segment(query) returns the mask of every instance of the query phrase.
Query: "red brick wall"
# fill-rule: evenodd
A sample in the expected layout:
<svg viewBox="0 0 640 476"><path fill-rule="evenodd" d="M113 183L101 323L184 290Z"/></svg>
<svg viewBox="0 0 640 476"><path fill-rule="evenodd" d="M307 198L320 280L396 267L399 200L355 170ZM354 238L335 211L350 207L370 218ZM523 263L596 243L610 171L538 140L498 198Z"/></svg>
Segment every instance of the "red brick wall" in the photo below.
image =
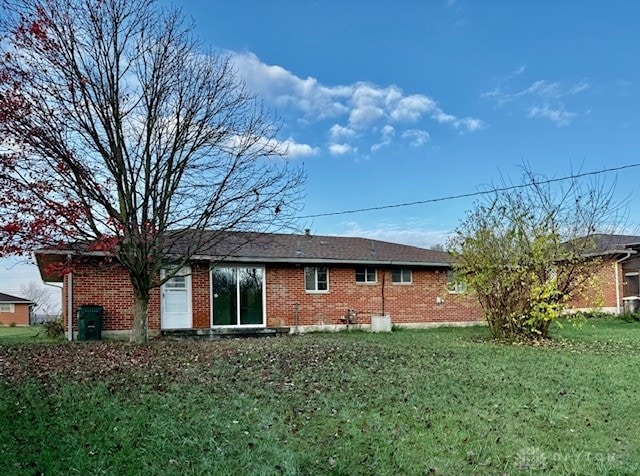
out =
<svg viewBox="0 0 640 476"><path fill-rule="evenodd" d="M209 328L211 323L210 314L211 314L210 301L211 292L210 291L210 277L208 264L195 264L191 266L192 276L191 275L192 300L193 328Z"/></svg>
<svg viewBox="0 0 640 476"><path fill-rule="evenodd" d="M14 312L0 312L0 325L6 325L29 326L29 305L25 304L14 304Z"/></svg>
<svg viewBox="0 0 640 476"><path fill-rule="evenodd" d="M337 267L329 268L329 293L306 293L304 287L304 266L277 267L266 266L267 326L292 326L296 325L295 306L299 305L298 325L344 324L343 318L348 308L358 311L358 324L369 324L371 315L382 314L383 275L385 300L384 313L390 315L394 323L426 323L467 322L480 320L483 316L476 302L472 297L447 293L446 287L447 275L446 270L436 271L413 270L412 284L393 284L390 270L378 269L378 282L374 284L355 283L355 268ZM77 331L77 307L84 305L100 305L104 307L103 330L130 330L132 322L133 294L128 276L120 266L78 265L73 274L73 305L74 327ZM210 277L208 264L192 264L192 308L194 328L210 328ZM154 330L160 329L160 296L158 288L151 292L149 311L149 329ZM64 279L63 307L66 327L66 310L68 278ZM438 296L442 302L436 303Z"/></svg>
<svg viewBox="0 0 640 476"><path fill-rule="evenodd" d="M134 299L130 280L123 268L117 265L112 265L83 263L78 265L74 268L72 281L73 295L73 318L74 330L77 330L77 312L79 307L83 305L99 305L104 307L104 312L102 329L107 331L112 330L129 330L132 326L133 307ZM160 307L158 290L154 289L151 294L149 305L149 329L158 329L160 321ZM66 308L68 277L64 279L63 303L66 329Z"/></svg>
<svg viewBox="0 0 640 476"><path fill-rule="evenodd" d="M130 330L132 325L134 298L129 278L123 268L116 265L82 264L75 267L73 274L73 313L74 330L77 330L77 309L83 305L99 305L104 307L103 330ZM205 264L193 264L191 268L192 274L192 312L194 328L209 328L210 321L209 267ZM160 290L156 288L151 291L149 306L149 318L148 327L152 330L160 329ZM68 276L64 276L63 311L66 330L67 326L66 316Z"/></svg>
<svg viewBox="0 0 640 476"><path fill-rule="evenodd" d="M574 294L569 302L569 307L575 309L596 308L600 307L605 308L614 308L617 306L616 291L615 266L618 266L618 277L620 284L619 292L621 299L623 290L622 283L624 276L621 265L615 263L615 260L604 260L599 269L592 277L588 283L580 290Z"/></svg>
<svg viewBox="0 0 640 476"><path fill-rule="evenodd" d="M304 267L293 266L285 268L277 268L267 267L266 274L267 306L268 326L295 326L296 305L298 305L298 325L323 325L344 324L342 318L348 309L355 309L358 314L357 323L362 324L370 324L371 315L381 315L382 309L383 275L384 277L384 313L390 315L394 324L416 323L466 322L482 319L482 314L475 300L468 296L449 294L446 289L447 275L446 271L435 271L413 270L412 276L413 280L412 284L393 284L391 277L391 271L378 269L376 284L355 283L355 270L351 268L329 268L329 293L307 293L304 288ZM443 301L439 304L435 301L439 297Z"/></svg>

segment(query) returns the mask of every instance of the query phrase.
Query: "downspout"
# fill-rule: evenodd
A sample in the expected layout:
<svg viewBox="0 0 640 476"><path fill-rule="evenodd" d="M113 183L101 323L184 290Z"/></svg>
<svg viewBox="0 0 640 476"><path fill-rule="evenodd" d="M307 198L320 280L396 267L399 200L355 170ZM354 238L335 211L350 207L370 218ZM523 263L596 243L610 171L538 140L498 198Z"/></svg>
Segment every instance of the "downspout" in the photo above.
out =
<svg viewBox="0 0 640 476"><path fill-rule="evenodd" d="M385 287L386 273L386 269L383 268L382 273L381 294L381 315L383 316L387 315L385 313Z"/></svg>
<svg viewBox="0 0 640 476"><path fill-rule="evenodd" d="M616 301L617 312L618 316L621 312L620 290L619 275L618 266L621 262L626 260L631 256L632 252L631 250L626 251L627 255L615 261L614 266L614 273L616 284Z"/></svg>
<svg viewBox="0 0 640 476"><path fill-rule="evenodd" d="M67 309L68 331L68 340L71 341L73 340L73 273L69 271L68 275L67 292Z"/></svg>

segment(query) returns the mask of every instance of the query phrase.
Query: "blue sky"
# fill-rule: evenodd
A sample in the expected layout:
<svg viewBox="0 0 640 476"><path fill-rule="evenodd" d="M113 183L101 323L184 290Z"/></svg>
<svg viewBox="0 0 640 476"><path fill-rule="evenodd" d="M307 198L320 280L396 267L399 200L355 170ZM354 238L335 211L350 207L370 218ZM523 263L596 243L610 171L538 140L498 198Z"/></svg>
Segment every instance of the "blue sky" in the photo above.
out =
<svg viewBox="0 0 640 476"><path fill-rule="evenodd" d="M197 34L203 45L230 53L246 82L283 121L279 138L288 143L292 161L304 164L308 177L303 215L308 215L423 200L473 192L505 175L517 180L523 160L535 171L553 177L639 163L640 59L640 2L544 1L304 1L186 0L172 2L195 21ZM301 220L315 234L354 235L425 246L443 242L474 202L471 198L364 213ZM608 181L617 180L617 196L636 201L640 167L607 176ZM11 293L20 281L38 278L33 268L19 266L0 273L0 288ZM631 211L625 232L640 233L640 213Z"/></svg>
<svg viewBox="0 0 640 476"><path fill-rule="evenodd" d="M304 163L309 178L304 215L423 200L472 192L499 179L500 174L519 179L519 167L525 160L534 171L553 177L640 162L639 107L640 3L512 1L476 2L458 1L290 1L263 2L237 1L187 1L174 3L195 19L201 41L231 53L247 83L284 122L279 138L289 142L292 159ZM309 219L302 223L318 234L354 234L426 246L443 242L473 203L473 198L367 213ZM640 169L630 169L617 175L617 194L622 198L634 193ZM640 219L630 215L629 231L633 232Z"/></svg>

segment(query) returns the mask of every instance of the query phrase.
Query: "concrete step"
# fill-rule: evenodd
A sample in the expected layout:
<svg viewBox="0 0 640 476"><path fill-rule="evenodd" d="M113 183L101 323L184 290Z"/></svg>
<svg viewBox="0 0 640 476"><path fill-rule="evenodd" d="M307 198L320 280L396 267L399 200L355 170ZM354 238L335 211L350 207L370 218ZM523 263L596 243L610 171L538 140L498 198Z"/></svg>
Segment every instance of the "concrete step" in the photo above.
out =
<svg viewBox="0 0 640 476"><path fill-rule="evenodd" d="M209 340L225 338L256 337L275 337L289 334L291 328L287 327L231 327L227 328L191 329L165 329L161 331L161 337L168 339L194 339Z"/></svg>

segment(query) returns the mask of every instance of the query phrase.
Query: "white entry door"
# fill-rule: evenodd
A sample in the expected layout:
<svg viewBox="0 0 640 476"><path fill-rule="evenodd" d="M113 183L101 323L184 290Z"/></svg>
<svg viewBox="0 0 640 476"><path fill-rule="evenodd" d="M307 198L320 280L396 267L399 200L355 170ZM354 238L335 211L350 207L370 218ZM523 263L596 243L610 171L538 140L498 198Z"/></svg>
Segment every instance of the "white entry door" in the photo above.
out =
<svg viewBox="0 0 640 476"><path fill-rule="evenodd" d="M192 327L191 296L191 279L190 275L191 271L189 267L181 268L179 273L167 281L161 288L161 321L163 329L180 329Z"/></svg>

